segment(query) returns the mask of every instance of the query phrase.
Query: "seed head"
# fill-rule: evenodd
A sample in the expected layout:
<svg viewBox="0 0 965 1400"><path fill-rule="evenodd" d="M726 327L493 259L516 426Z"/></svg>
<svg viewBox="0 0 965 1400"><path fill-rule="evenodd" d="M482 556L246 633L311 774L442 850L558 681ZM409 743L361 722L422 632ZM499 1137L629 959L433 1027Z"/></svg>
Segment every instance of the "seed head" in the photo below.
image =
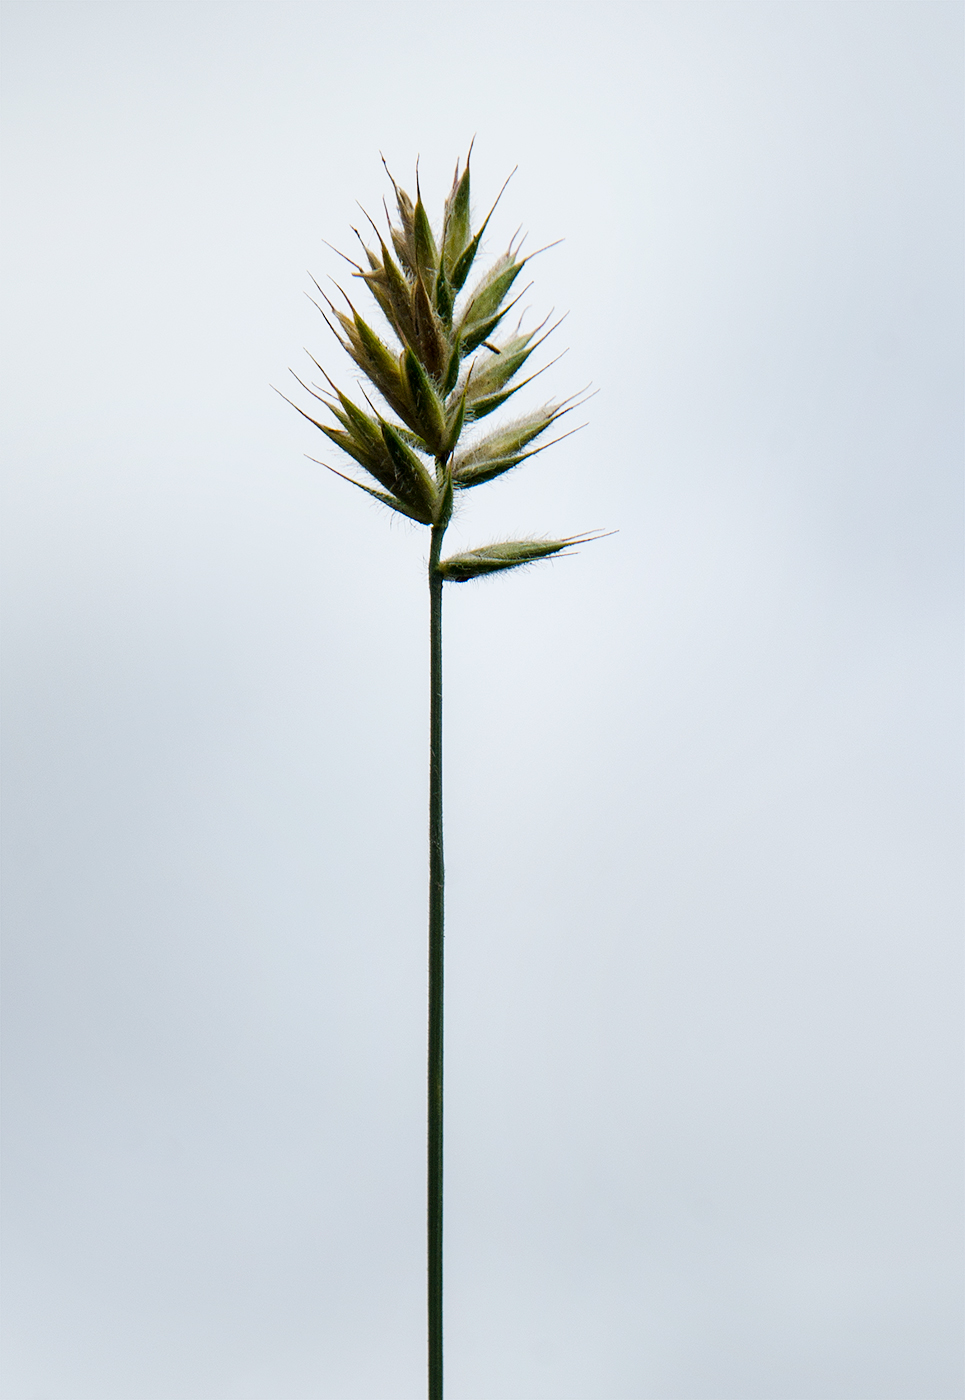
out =
<svg viewBox="0 0 965 1400"><path fill-rule="evenodd" d="M453 492L491 481L552 444L539 440L574 402L549 403L464 444L466 428L494 412L534 377L518 378L530 357L556 326L514 332L499 345L493 340L516 300L510 299L528 257L521 257L517 241L469 283L494 204L478 229L472 230L469 156L464 169L457 168L436 235L424 206L417 176L415 201L390 175L399 220L394 224L386 205L387 236L372 223L374 247L359 235L366 266L353 263L353 277L365 284L391 331L388 339L370 326L341 288L346 310L328 300L322 315L368 384L365 409L332 383L303 387L324 405L333 422L324 422L298 409L377 484L345 478L397 512L426 526L445 527L452 511ZM528 564L595 536L514 541L456 555L437 567L441 577L457 581Z"/></svg>

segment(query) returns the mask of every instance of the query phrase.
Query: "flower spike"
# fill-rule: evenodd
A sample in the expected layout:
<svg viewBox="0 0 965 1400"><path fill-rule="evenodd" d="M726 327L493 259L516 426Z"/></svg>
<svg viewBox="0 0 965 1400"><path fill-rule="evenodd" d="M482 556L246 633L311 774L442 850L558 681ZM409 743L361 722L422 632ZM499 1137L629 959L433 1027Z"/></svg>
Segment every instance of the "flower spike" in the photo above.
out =
<svg viewBox="0 0 965 1400"><path fill-rule="evenodd" d="M509 182L508 178L478 229L472 228L470 147L463 168L458 161L438 232L433 229L423 198L417 163L415 200L396 181L382 157L395 200L395 218L383 200L388 230L382 231L363 208L375 239L368 242L353 228L364 257L362 263L346 257L354 277L366 285L386 326L369 322L340 287L343 309L315 284L321 296L320 311L360 373L365 409L336 386L317 362L329 389L301 386L327 410L330 423L298 410L377 484L363 489L409 518L439 530L451 515L453 494L498 478L561 439L549 437L548 429L574 406L572 401L548 403L466 442L469 428L496 411L547 367L525 376L521 372L560 321L495 339L505 318L525 293L517 293L519 273L536 254L521 255L523 239L518 229L504 252L465 289L493 213ZM492 573L532 559L513 556L509 546L493 546L471 565L450 561L440 577L461 579L460 568ZM522 541L511 547L531 550L535 559L562 549L566 542Z"/></svg>

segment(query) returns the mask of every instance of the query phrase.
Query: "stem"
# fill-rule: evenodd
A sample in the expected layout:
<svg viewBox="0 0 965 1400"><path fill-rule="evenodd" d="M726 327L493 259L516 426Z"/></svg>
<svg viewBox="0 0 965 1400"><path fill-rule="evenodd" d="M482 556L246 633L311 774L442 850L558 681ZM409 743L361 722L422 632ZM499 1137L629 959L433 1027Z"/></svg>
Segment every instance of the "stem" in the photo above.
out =
<svg viewBox="0 0 965 1400"><path fill-rule="evenodd" d="M442 778L442 579L437 571L445 525L433 527L429 566L430 614L430 652L429 935L427 1226L428 1324L428 1400L443 1400L443 990L444 968L444 888Z"/></svg>

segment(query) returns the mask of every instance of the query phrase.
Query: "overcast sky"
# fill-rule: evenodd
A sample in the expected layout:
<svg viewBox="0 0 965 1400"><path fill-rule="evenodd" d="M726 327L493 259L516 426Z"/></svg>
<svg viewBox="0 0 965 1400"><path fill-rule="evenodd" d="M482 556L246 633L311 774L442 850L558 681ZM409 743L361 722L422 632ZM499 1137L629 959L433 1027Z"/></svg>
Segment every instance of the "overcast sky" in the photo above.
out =
<svg viewBox="0 0 965 1400"><path fill-rule="evenodd" d="M310 350L349 388L354 376L304 291L348 270L323 239L351 252L351 227L389 191L379 153L437 209L471 137L478 212L517 165L486 243L497 254L521 224L533 246L566 240L532 264L531 317L570 312L531 403L595 386L582 432L464 502L452 543L603 528L620 532L567 560L446 592L447 1028L447 1400L961 1400L960 838L962 19L958 3L421 3L6 0L4 26L6 182L6 1400L416 1400L424 1394L424 1131L427 688L426 537L311 463L324 440L277 397Z"/></svg>

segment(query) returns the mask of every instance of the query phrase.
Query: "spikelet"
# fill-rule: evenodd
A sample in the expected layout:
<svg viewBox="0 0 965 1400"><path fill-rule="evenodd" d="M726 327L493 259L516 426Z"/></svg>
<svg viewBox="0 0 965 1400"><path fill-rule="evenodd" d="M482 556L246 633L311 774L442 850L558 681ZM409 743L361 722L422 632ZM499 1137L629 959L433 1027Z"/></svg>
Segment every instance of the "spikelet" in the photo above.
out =
<svg viewBox="0 0 965 1400"><path fill-rule="evenodd" d="M496 543L452 556L439 564L438 570L444 579L460 583L489 574L522 567L563 552L576 545L603 537L599 531L558 540L518 540Z"/></svg>
<svg viewBox="0 0 965 1400"><path fill-rule="evenodd" d="M364 409L334 385L302 386L325 406L333 421L329 424L298 410L369 475L375 485L345 477L382 503L410 519L438 529L448 524L454 493L493 480L553 444L541 438L573 402L550 403L463 445L466 428L497 410L535 376L519 377L533 353L556 327L514 331L498 345L492 340L512 306L519 275L527 262L514 243L485 270L475 267L482 239L499 197L477 230L472 227L469 156L462 171L458 164L437 235L425 209L417 176L415 201L390 175L398 218L383 235L371 220L375 241L360 238L366 266L352 262L353 277L365 284L392 333L388 340L366 321L343 290L344 310L329 301L321 313L369 385ZM559 540L511 542L461 554L437 566L440 577L458 581L535 562L594 535Z"/></svg>

